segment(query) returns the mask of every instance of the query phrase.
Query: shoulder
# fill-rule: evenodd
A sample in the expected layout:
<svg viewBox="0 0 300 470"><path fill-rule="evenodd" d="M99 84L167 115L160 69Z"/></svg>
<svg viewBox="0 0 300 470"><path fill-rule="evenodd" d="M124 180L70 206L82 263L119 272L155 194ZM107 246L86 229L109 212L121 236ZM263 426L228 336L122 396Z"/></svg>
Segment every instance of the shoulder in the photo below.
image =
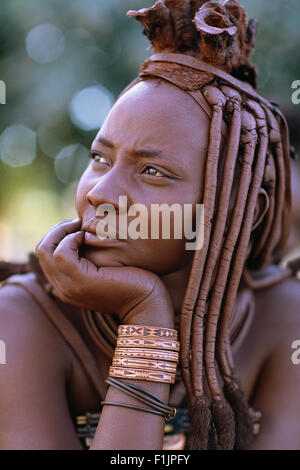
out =
<svg viewBox="0 0 300 470"><path fill-rule="evenodd" d="M275 285L262 290L256 293L258 306L256 322L257 326L253 346L257 348L257 342L265 345L262 366L259 370L259 376L253 396L252 406L262 412L261 432L254 445L253 449L300 449L299 433L300 429L300 393L300 369L299 365L300 326L300 280L291 278ZM295 352L295 345L299 348Z"/></svg>
<svg viewBox="0 0 300 470"><path fill-rule="evenodd" d="M27 273L25 274L21 274L13 275L7 278L4 282L0 284L0 309L3 311L4 308L8 307L11 309L18 309L25 301L25 307L28 303L33 305L34 300L27 290L22 286L26 286L28 280L34 278L34 273ZM14 282L20 283L21 285L14 284Z"/></svg>
<svg viewBox="0 0 300 470"><path fill-rule="evenodd" d="M291 358L295 341L300 341L300 281L295 278L289 278L277 284L256 292L255 296L256 304L256 312L254 321L255 329L254 327L253 343L255 347L259 347L262 352L263 363L275 364L276 373L279 376L277 368L282 367L286 374L295 372L291 366L292 365Z"/></svg>
<svg viewBox="0 0 300 470"><path fill-rule="evenodd" d="M52 364L66 368L66 364L63 358L66 358L66 347L56 329L40 306L29 292L22 285L4 284L0 287L0 340L6 345L7 355L7 359L15 364L25 357L30 361L47 360L48 365ZM33 272L9 277L10 281L17 280L26 286L26 280L34 276Z"/></svg>
<svg viewBox="0 0 300 470"><path fill-rule="evenodd" d="M0 289L0 339L5 360L0 361L0 449L77 449L81 448L71 420L69 404L66 400L66 385L70 380L72 373L72 364L67 346L58 332L41 308L28 291L19 285L4 284ZM27 274L18 275L18 279L26 284Z"/></svg>
<svg viewBox="0 0 300 470"><path fill-rule="evenodd" d="M279 283L264 289L255 293L256 303L257 303L260 317L260 321L267 321L270 325L286 327L300 326L300 280L292 277Z"/></svg>
<svg viewBox="0 0 300 470"><path fill-rule="evenodd" d="M26 288L29 280L33 278L34 274L32 273L28 273L24 274L11 276L4 282L9 282L1 285L0 292L0 325L5 326L3 325L13 324L16 331L22 324L27 330L30 328L38 328L43 322L42 308L36 301L31 294ZM19 284L12 284L12 282L16 282Z"/></svg>
<svg viewBox="0 0 300 470"><path fill-rule="evenodd" d="M14 382L17 375L24 376L24 366L31 378L38 372L39 377L47 375L59 377L59 382L68 384L68 401L72 411L81 413L91 409L97 410L98 397L93 386L88 373L89 368L85 366L86 357L82 348L84 344L92 353L99 368L99 375L101 366L106 374L108 370L107 359L100 348L91 346L93 342L89 331L80 317L72 319L72 315L76 317L78 309L60 302L56 304L64 317L64 331L56 326L57 317L53 323L42 307L43 298L40 305L26 289L18 285L7 284L0 287L0 339L6 346L6 352L7 362L14 363L14 367L5 368L6 372L13 374ZM17 280L23 285L32 288L32 273L10 277L10 281ZM68 321L77 331L83 342L79 344L71 329L72 341L66 333L68 326ZM0 390L4 371L0 368ZM39 295L38 289L34 294ZM22 363L22 370L18 369Z"/></svg>
<svg viewBox="0 0 300 470"><path fill-rule="evenodd" d="M28 278L28 274L23 274L21 275L14 275L9 277L6 281L8 284L5 283L1 285L0 292L0 324L2 333L4 327L10 325L14 325L16 331L18 329L19 325L26 326L34 325L41 315L41 308L27 290L22 286L25 285ZM9 284L9 282L13 282L18 280L23 285Z"/></svg>
<svg viewBox="0 0 300 470"><path fill-rule="evenodd" d="M300 281L294 278L290 278L273 285L253 292L255 301L255 312L249 333L245 340L241 349L243 353L241 357L247 358L247 365L250 357L254 364L254 368L256 371L263 366L268 358L275 353L280 354L283 350L285 357L290 356L293 341L300 338Z"/></svg>

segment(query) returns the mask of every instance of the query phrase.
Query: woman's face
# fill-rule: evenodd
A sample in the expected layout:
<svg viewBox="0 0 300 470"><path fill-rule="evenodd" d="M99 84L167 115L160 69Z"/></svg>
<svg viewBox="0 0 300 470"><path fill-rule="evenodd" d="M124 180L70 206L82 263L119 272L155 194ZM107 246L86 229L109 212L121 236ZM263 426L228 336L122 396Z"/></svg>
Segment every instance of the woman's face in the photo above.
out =
<svg viewBox="0 0 300 470"><path fill-rule="evenodd" d="M95 230L95 223L104 217L96 216L97 208L104 203L114 206L118 217L119 203L119 196L127 196L128 207L134 204L143 204L148 210L149 238L114 240L101 242L86 232L81 254L98 266L134 266L149 270L159 275L175 272L190 262L194 252L185 248L186 238L176 239L173 234L171 225L171 239L151 239L151 205L164 203L170 206L177 202L184 210L184 204L196 204L202 202L205 161L208 143L209 119L193 99L177 87L166 82L159 82L155 79L139 82L116 102L91 146L92 157L79 183L76 198L76 209L83 222L82 229L91 224ZM128 220L128 225L135 217L131 216ZM117 220L117 234L119 229Z"/></svg>

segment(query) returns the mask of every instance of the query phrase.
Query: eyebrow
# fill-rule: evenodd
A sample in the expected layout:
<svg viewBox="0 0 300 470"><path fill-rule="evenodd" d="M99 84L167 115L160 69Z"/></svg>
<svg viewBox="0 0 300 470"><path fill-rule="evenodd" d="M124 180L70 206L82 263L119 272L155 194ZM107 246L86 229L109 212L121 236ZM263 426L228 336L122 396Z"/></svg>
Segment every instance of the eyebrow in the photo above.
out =
<svg viewBox="0 0 300 470"><path fill-rule="evenodd" d="M110 141L104 137L100 136L96 138L96 142L102 143L104 145L110 148L115 148L114 144Z"/></svg>
<svg viewBox="0 0 300 470"><path fill-rule="evenodd" d="M137 150L133 150L132 149L131 154L135 156L154 158L152 157L159 157L164 158L173 162L174 162L174 158L157 149L148 149L143 149ZM109 148L113 149L117 148L116 147L111 141L106 138L102 136L100 136L96 138L96 142L98 142Z"/></svg>

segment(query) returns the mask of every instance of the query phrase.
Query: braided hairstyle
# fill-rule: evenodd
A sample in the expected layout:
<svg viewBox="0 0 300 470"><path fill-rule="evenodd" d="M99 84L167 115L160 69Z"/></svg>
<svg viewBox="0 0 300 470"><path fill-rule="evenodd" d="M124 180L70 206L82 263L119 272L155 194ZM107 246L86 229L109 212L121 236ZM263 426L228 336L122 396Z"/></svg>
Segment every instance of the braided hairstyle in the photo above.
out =
<svg viewBox="0 0 300 470"><path fill-rule="evenodd" d="M247 21L245 11L236 0L222 0L218 2L206 2L202 0L158 0L153 7L126 13L141 22L155 54L177 55L209 64L233 78L224 82L212 71L199 71L170 62L166 64L145 61L137 78L124 90L120 96L141 80L158 77L171 81L199 99L211 118L209 142L207 153L204 194L205 220L205 234L203 248L195 253L180 316L180 359L181 371L188 398L191 425L187 443L188 449L237 449L246 447L252 440L255 414L248 404L235 374L230 345L230 328L239 287L243 284L252 289L263 288L290 276L300 268L300 262L294 262L274 277L253 280L252 270L260 270L272 262L282 253L289 233L290 205L290 155L289 138L286 122L279 109L255 94L257 69L249 60L253 49L257 23L253 20ZM31 253L30 263L23 265L0 263L0 280L16 272L38 271L36 257ZM267 213L261 220L256 221L257 200L262 194L268 202ZM227 143L223 146L224 125L226 125ZM248 87L254 92L249 94L242 91Z"/></svg>
<svg viewBox="0 0 300 470"><path fill-rule="evenodd" d="M164 65L155 62L149 67L149 59L142 64L139 76L126 88L122 94L139 81L151 77L162 77L188 91L199 89L211 111L210 137L207 153L204 194L205 220L204 247L195 253L180 316L181 370L190 405L191 430L188 436L188 449L224 449L243 448L252 442L255 412L249 407L234 371L234 365L230 348L230 327L239 288L242 282L250 288L261 288L278 282L292 274L288 268L269 280L253 281L250 270L259 270L274 261L276 254L281 254L289 234L290 222L290 157L289 136L285 119L277 108L263 99L256 99L209 73L193 74L192 70L169 63ZM159 0L150 8L127 12L128 16L134 17L144 25L144 33L150 41L155 54L168 55L177 54L189 56L218 68L255 91L257 80L257 69L249 60L254 47L257 21L247 21L245 10L236 0L222 0L218 2L206 2L202 0ZM268 203L266 215L255 224L257 201L262 194ZM222 126L227 123L227 144L224 151L222 143Z"/></svg>

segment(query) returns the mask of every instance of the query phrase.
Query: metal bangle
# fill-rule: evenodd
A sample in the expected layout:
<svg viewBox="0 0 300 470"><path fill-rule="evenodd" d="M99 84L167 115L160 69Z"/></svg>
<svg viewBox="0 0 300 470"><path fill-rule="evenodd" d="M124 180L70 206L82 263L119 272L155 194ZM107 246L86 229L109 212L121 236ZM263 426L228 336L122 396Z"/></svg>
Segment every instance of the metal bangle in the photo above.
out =
<svg viewBox="0 0 300 470"><path fill-rule="evenodd" d="M113 366L122 367L131 367L144 369L157 370L172 373L176 373L177 369L177 364L173 363L169 361L163 361L155 359L141 358L125 358L113 357L112 364Z"/></svg>
<svg viewBox="0 0 300 470"><path fill-rule="evenodd" d="M149 369L141 369L129 367L111 366L109 368L109 377L116 377L126 379L140 380L147 381L172 384L175 383L176 377L176 373L172 373L168 372Z"/></svg>
<svg viewBox="0 0 300 470"><path fill-rule="evenodd" d="M179 353L177 352L163 350L146 348L142 348L130 347L131 348L116 347L114 353L114 358L120 357L124 357L131 358L131 357L138 358L145 358L159 360L164 360L169 361L173 363L177 363L178 365L179 359Z"/></svg>
<svg viewBox="0 0 300 470"><path fill-rule="evenodd" d="M177 340L178 334L176 329L160 327L140 325L123 325L118 326L118 336L130 337L142 337L146 338L149 337L153 337Z"/></svg>
<svg viewBox="0 0 300 470"><path fill-rule="evenodd" d="M180 348L180 342L172 339L158 338L152 337L146 338L148 337L121 337L123 336L117 338L117 347L137 347L159 349L170 351L179 352Z"/></svg>

